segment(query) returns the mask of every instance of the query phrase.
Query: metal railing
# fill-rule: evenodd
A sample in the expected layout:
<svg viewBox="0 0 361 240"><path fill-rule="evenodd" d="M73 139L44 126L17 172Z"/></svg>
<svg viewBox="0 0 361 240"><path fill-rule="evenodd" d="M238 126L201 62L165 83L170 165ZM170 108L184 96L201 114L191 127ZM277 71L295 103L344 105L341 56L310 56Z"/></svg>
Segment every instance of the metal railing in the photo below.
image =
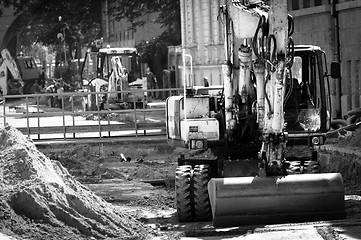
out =
<svg viewBox="0 0 361 240"><path fill-rule="evenodd" d="M33 140L56 139L63 139L92 138L140 136L161 135L165 135L165 99L166 95L175 94L179 94L182 89L176 88L171 89L141 90L105 92L91 92L81 91L62 93L48 93L24 95L11 95L2 97L2 104L3 110L0 114L0 125L11 125L15 127ZM141 101L134 99L125 103L104 101L104 96L110 94L143 95ZM153 93L163 97L160 99L155 99L146 97Z"/></svg>

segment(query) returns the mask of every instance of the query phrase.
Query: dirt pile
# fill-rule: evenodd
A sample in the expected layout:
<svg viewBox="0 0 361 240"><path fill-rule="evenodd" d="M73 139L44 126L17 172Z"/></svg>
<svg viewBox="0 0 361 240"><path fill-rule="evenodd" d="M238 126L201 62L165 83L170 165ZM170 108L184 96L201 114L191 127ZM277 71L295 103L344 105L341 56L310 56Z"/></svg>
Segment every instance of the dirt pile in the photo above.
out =
<svg viewBox="0 0 361 240"><path fill-rule="evenodd" d="M27 139L23 134L14 128L8 126L0 129L0 218L0 232L17 237L32 239L79 239L92 237L98 239L106 238L127 239L149 239L148 233L141 224L129 216L118 211L110 204L95 195L87 188L73 178L60 162L51 160L38 150L31 140ZM74 237L77 233L79 236Z"/></svg>
<svg viewBox="0 0 361 240"><path fill-rule="evenodd" d="M337 142L336 146L341 147L342 147L361 148L361 130L360 128L355 131L351 132L346 132L349 134L341 135L340 136L341 138L342 139Z"/></svg>

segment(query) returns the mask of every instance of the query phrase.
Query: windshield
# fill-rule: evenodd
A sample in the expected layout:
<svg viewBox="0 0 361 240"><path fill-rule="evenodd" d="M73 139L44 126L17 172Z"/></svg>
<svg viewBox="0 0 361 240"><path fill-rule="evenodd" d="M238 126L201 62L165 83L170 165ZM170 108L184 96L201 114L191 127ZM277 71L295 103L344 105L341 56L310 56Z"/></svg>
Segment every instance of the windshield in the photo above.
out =
<svg viewBox="0 0 361 240"><path fill-rule="evenodd" d="M307 131L307 132L320 130L321 126L321 117L320 112L321 100L321 96L319 80L318 64L316 55L307 54L299 56L295 56L293 65L286 83L285 108L285 117L286 129L289 131Z"/></svg>
<svg viewBox="0 0 361 240"><path fill-rule="evenodd" d="M138 57L136 53L124 54L116 54L118 55L101 53L92 52L88 53L83 66L82 77L83 79L90 80L98 77L108 81L109 78L114 70L115 67L121 69L123 74L125 73L128 77L128 82L130 83L141 77L140 71L140 67L138 63Z"/></svg>
<svg viewBox="0 0 361 240"><path fill-rule="evenodd" d="M98 66L100 71L102 71L99 76L107 80L115 69L123 74L127 75L129 83L135 81L137 77L138 78L140 77L138 61L136 54L125 54L119 55L102 55L100 58L99 66Z"/></svg>

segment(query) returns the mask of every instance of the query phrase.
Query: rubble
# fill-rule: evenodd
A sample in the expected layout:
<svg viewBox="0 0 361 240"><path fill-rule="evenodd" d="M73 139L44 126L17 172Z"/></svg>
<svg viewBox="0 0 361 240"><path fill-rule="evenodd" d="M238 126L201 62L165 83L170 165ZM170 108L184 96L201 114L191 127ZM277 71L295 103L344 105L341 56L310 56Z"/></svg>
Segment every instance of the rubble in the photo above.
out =
<svg viewBox="0 0 361 240"><path fill-rule="evenodd" d="M31 239L82 239L78 236L83 236L84 239L94 238L99 239L149 239L150 234L143 228L141 223L124 213L120 212L112 205L94 194L86 187L76 180L60 162L48 158L35 147L34 143L13 127L7 126L0 129L0 232L10 236ZM25 228L27 223L30 229Z"/></svg>

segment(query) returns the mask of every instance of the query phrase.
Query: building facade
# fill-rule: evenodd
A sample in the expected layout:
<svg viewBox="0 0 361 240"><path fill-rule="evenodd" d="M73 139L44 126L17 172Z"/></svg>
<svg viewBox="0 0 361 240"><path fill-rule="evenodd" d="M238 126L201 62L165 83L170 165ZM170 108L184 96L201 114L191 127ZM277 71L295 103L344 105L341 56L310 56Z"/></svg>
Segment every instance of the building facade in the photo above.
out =
<svg viewBox="0 0 361 240"><path fill-rule="evenodd" d="M217 85L221 84L221 74L220 65L225 61L224 50L224 40L222 23L217 18L219 11L219 6L225 4L227 0L180 0L181 8L182 44L181 49L175 49L170 51L170 55L174 55L176 53L181 54L183 48L192 59L187 58L187 62L192 61L192 71L187 71L187 81L192 85L203 85L203 76L207 76L210 85ZM182 63L178 60L177 64L181 70L182 67ZM178 79L178 86L183 86L181 79ZM170 61L172 61L172 57L170 57ZM178 75L183 75L182 73Z"/></svg>
<svg viewBox="0 0 361 240"><path fill-rule="evenodd" d="M134 31L129 29L132 24L126 19L116 20L113 16L109 15L109 9L113 6L110 6L107 0L102 3L102 25L104 44L108 45L108 44L112 47L134 47L138 44L143 41L149 41L157 37L164 31L159 23L156 23L155 20L159 15L156 13L145 13L143 17L146 23L143 27L139 27Z"/></svg>
<svg viewBox="0 0 361 240"><path fill-rule="evenodd" d="M331 89L333 110L332 117L340 117L344 115L351 109L360 107L361 101L361 33L361 0L287 0L289 12L294 17L295 29L293 37L296 44L310 44L320 46L327 54L328 67L332 61L340 61L342 79L331 79L330 83ZM224 40L223 26L218 17L219 13L219 6L226 4L226 0L181 0L182 40L182 46L170 48L169 56L170 64L177 64L180 71L182 67L181 51L185 49L186 54L192 57L192 71L186 70L186 79L194 85L202 85L203 76L207 76L211 85L221 85L221 64L225 61ZM188 67L190 59L186 58ZM179 80L180 85L184 84Z"/></svg>

